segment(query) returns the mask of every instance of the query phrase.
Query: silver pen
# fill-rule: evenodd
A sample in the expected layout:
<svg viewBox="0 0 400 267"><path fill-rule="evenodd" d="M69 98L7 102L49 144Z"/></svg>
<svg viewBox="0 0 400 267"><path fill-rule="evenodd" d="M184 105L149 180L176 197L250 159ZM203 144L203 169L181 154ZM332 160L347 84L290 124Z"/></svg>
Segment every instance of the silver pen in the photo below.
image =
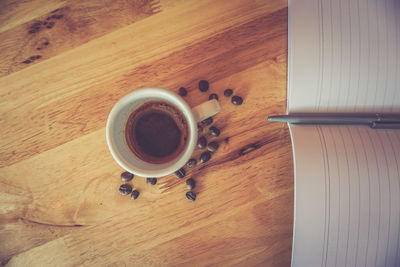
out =
<svg viewBox="0 0 400 267"><path fill-rule="evenodd" d="M268 121L285 122L295 124L317 124L330 125L334 124L355 125L367 125L375 129L400 129L400 114L390 113L385 114L377 113L368 113L370 114L362 113L293 113L293 114L273 116L269 116Z"/></svg>

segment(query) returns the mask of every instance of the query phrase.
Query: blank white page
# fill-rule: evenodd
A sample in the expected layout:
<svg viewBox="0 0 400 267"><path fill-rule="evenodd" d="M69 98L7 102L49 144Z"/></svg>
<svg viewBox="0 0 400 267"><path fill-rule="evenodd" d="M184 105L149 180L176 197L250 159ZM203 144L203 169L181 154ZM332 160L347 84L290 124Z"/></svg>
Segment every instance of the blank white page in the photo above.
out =
<svg viewBox="0 0 400 267"><path fill-rule="evenodd" d="M288 99L288 112L399 112L400 106L400 0L291 0L289 4Z"/></svg>
<svg viewBox="0 0 400 267"><path fill-rule="evenodd" d="M318 126L290 125L295 157L295 212L294 235L292 253L292 266L400 266L399 234L400 222L400 130L373 130L365 126Z"/></svg>

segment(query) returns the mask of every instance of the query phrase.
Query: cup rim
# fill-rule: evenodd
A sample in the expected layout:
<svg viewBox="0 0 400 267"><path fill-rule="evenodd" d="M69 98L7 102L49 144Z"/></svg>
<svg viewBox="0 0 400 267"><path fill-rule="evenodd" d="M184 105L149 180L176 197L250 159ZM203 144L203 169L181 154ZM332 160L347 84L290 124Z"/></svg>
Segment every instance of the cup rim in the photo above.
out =
<svg viewBox="0 0 400 267"><path fill-rule="evenodd" d="M190 158L194 151L197 139L197 123L191 109L184 99L172 92L164 89L153 87L149 87L147 88L141 88L129 93L120 99L113 107L108 117L106 127L106 139L109 150L113 158L123 169L139 176L148 177L154 177L156 178L165 176L174 172L184 166ZM186 148L178 160L173 164L158 170L145 170L130 163L124 158L120 154L114 144L112 129L114 119L123 108L132 103L132 99L139 98L137 99L151 98L152 96L156 96L162 100L162 96L175 101L171 103L182 112L188 122L189 134L189 139ZM164 100L169 102L168 100Z"/></svg>

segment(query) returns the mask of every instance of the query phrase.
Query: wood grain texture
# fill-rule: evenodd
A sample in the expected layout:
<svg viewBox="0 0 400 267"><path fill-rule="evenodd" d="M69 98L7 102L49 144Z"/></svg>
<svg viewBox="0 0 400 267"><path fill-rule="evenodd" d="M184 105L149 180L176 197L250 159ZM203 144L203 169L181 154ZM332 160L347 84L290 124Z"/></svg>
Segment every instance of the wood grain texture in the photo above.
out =
<svg viewBox="0 0 400 267"><path fill-rule="evenodd" d="M174 266L179 265L290 266L293 212L293 174L290 139L287 126L266 122L266 115L285 112L286 105L287 31L287 1L236 0L230 1L59 1L2 1L0 16L0 44L2 56L0 62L0 260L8 266L93 266ZM120 168L112 159L105 142L105 123L112 106L124 95L136 89L150 86L162 87L175 92L182 85L189 90L186 100L191 107L207 100L210 93L219 94L222 111L214 117L214 123L222 132L219 137L205 136L220 143L220 147L209 162L187 170L187 177L195 178L197 199L193 204L185 199L185 181L171 175L159 179L156 186L148 186L142 177L135 177L132 183L141 193L139 199L132 201L118 193ZM228 87L245 99L241 106L234 106L222 93ZM200 79L210 80L210 91L202 94L196 87ZM41 57L28 64L17 63L28 59L39 50ZM56 22L50 29L44 28L50 21ZM41 49L37 50L37 40L43 40ZM193 156L198 158L202 151L197 149Z"/></svg>
<svg viewBox="0 0 400 267"><path fill-rule="evenodd" d="M122 0L112 1L108 0L96 1L88 1L68 0L59 4L59 7L49 12L24 23L9 29L0 33L0 48L4 54L0 60L0 76L6 75L49 58L67 50L85 43L97 37L101 36L119 28L133 23L147 17L160 11L160 7L159 3L151 0L140 0L128 1ZM18 6L24 6L21 2Z"/></svg>

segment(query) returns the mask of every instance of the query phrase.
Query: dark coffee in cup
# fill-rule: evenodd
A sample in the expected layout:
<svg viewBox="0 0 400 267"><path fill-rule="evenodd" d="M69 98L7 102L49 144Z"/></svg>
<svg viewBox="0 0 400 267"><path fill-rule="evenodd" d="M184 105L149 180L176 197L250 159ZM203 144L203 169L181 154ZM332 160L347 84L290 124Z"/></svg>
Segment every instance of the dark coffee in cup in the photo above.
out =
<svg viewBox="0 0 400 267"><path fill-rule="evenodd" d="M131 151L139 158L144 161L151 163L163 163L171 161L180 155L187 145L189 132L186 120L182 113L170 103L163 101L150 101L141 105L131 113L126 124L125 133L126 140Z"/></svg>

